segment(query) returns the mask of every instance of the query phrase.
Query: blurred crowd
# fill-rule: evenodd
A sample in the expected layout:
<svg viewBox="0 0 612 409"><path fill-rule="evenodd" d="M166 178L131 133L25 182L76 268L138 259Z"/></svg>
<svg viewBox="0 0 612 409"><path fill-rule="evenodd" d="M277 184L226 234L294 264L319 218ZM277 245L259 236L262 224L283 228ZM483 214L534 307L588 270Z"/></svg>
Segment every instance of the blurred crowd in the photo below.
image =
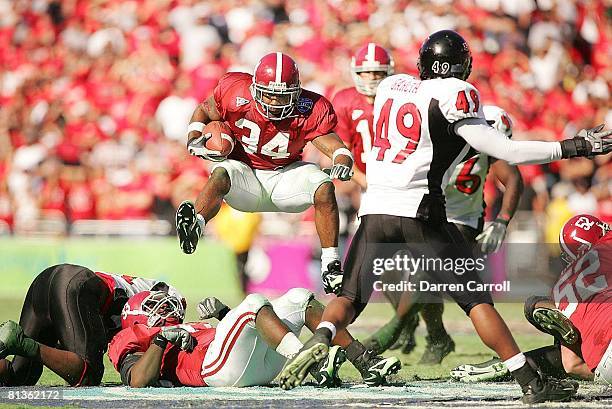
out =
<svg viewBox="0 0 612 409"><path fill-rule="evenodd" d="M419 46L429 33L448 28L457 30L469 41L474 59L471 80L481 92L483 102L498 105L509 111L515 125L514 138L549 140L568 138L581 128L603 123L612 128L612 0L413 0L222 0L0 0L0 222L11 229L25 231L33 220L56 217L70 223L84 219L173 219L174 208L185 198L193 199L206 180L208 164L185 153L186 127L195 105L210 94L219 78L227 71L251 71L258 59L269 51L282 50L298 60L303 86L332 98L335 91L352 84L349 69L351 53L368 41L374 41L393 51L397 72L415 73ZM521 166L527 188L521 208L554 218L585 211L611 221L610 176L612 165L607 156L593 162L586 160L565 161L547 166ZM348 213L357 206L357 185L339 187L340 201ZM494 180L488 182L487 201L494 204L499 193ZM316 152L308 151L308 159L318 160Z"/></svg>

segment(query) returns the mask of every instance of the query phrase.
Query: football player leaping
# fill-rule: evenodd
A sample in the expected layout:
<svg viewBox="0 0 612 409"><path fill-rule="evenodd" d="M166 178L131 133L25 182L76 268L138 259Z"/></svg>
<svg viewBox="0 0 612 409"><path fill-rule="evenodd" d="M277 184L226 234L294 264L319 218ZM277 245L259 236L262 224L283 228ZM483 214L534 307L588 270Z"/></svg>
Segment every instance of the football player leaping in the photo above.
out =
<svg viewBox="0 0 612 409"><path fill-rule="evenodd" d="M73 386L86 385L99 385L104 372L103 356L109 341L121 328L120 314L124 305L131 296L147 290L166 290L181 300L179 308L184 308L184 299L175 288L157 280L92 271L82 265L62 264L44 269L31 284L24 301L19 322L7 321L0 326L0 385L9 386L36 385L45 365ZM12 362L5 359L8 355L16 355Z"/></svg>
<svg viewBox="0 0 612 409"><path fill-rule="evenodd" d="M525 304L525 316L536 328L555 337L558 344L527 352L526 356L538 364L545 374L555 376L568 375L585 380L599 380L612 385L612 297L611 254L612 237L609 226L594 216L585 214L575 216L566 222L560 233L561 257L568 265L561 274L554 286L550 297L530 297ZM497 358L480 364L459 366L450 373L454 379L466 382L498 380L508 373L506 366Z"/></svg>
<svg viewBox="0 0 612 409"><path fill-rule="evenodd" d="M454 169L445 190L447 220L455 225L467 243L479 243L478 251L485 253L497 252L504 239L507 225L516 211L523 188L521 175L517 167L471 149ZM363 343L380 354L399 337L395 347L402 347L402 352L409 353L415 348L414 332L418 323L416 312L419 307L427 329L427 345L419 364L439 364L445 356L454 350L454 342L445 330L442 319L444 304L432 294L431 300L410 310L407 317L400 319L398 315ZM484 185L489 169L494 177L502 183L504 190L501 208L496 219L483 231L485 205L484 200ZM509 139L512 135L512 123L507 113L497 106L485 105L482 110L486 121ZM396 309L399 307L401 293L388 291L384 292Z"/></svg>
<svg viewBox="0 0 612 409"><path fill-rule="evenodd" d="M201 319L217 318L219 322L216 328L202 322L169 327L163 317L178 317L182 323L183 313L175 310L176 299L166 293L156 292L138 294L129 300L123 311L123 330L116 335L109 346L109 358L121 375L122 382L133 387L157 386L231 386L238 387L269 384L278 374L288 359L296 354L303 345L297 337L304 326L313 331L319 323L324 308L314 297L313 293L305 289L295 288L271 302L259 294L250 294L238 306L231 310L216 298L210 297L203 300L198 306ZM338 369L347 356L369 385L381 385L385 380L378 369L382 358L367 355L352 356L352 351L360 349L347 331L338 332L334 341L346 348L346 353L338 346L332 347L326 359L320 360L319 364L310 368L310 372L320 386L339 386ZM399 361L394 364L399 369Z"/></svg>
<svg viewBox="0 0 612 409"><path fill-rule="evenodd" d="M246 212L278 212L299 213L314 205L316 227L322 249L322 278L326 293L338 292L342 280L338 249L339 216L332 179L349 180L352 173L353 159L350 152L334 132L338 120L329 101L321 95L301 88L297 64L287 55L277 52L264 56L257 65L253 75L242 73L229 73L221 78L212 96L198 106L194 112L189 127L188 149L192 154L213 160L221 160L213 169L210 177L194 204L186 201L178 207L176 219L181 248L187 254L194 252L204 225L216 215L224 199L234 209ZM211 157L203 145L202 128L211 121L225 121L231 128L238 142L228 159ZM314 164L301 161L302 150L310 141L323 153L334 161L329 177Z"/></svg>
<svg viewBox="0 0 612 409"><path fill-rule="evenodd" d="M512 141L490 126L484 118L478 91L466 81L471 71L472 58L466 41L454 31L444 30L431 35L420 48L418 66L421 80L407 75L394 75L383 80L378 87L374 109L374 146L367 160L367 188L360 210L362 221L353 239L347 256L341 294L326 307L321 324L299 353L287 365L279 377L282 388L293 388L301 383L307 368L322 359L338 329L343 329L356 318L367 304L378 278L373 271L375 259L391 257L401 245L407 247L415 257L456 260L470 258L471 253L454 225L446 222L444 191L450 176L450 172L468 152L470 146L478 151L513 164L528 163L543 163L576 156L590 157L612 151L611 131L602 132L603 126L588 130L581 130L575 138L559 142ZM529 403L570 399L576 388L554 380L545 380L526 362L504 321L493 306L491 295L487 292L468 292L466 282L482 283L474 269L457 276L453 270L436 270L426 272L434 283L447 285L450 295L466 312L484 343L499 354L523 390L523 402ZM399 308L410 309L409 302Z"/></svg>

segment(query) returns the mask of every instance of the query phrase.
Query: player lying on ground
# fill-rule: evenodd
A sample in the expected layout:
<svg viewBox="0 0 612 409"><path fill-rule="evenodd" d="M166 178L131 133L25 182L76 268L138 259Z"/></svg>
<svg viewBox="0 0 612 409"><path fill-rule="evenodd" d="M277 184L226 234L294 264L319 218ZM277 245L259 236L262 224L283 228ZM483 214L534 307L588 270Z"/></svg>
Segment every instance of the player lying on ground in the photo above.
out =
<svg viewBox="0 0 612 409"><path fill-rule="evenodd" d="M612 293L610 272L612 259L611 254L612 237L608 225L591 215L578 215L567 221L560 232L561 255L568 265L554 286L551 297L532 297L525 302L525 315L528 321L541 331L553 335L557 341L555 345L528 352L526 355L538 363L545 374L554 376L567 375L585 380L597 379L610 384L612 379ZM451 371L451 377L466 382L497 380L507 374L507 367L496 358L481 364L460 366Z"/></svg>
<svg viewBox="0 0 612 409"><path fill-rule="evenodd" d="M431 35L420 49L418 65L421 80L404 74L388 77L380 83L375 100L375 147L368 156L366 177L368 186L360 208L361 222L347 254L341 294L327 305L319 327L297 355L284 368L279 378L282 388L290 389L301 383L308 368L325 357L330 343L338 330L346 328L361 312L368 303L378 277L373 270L375 260L389 258L400 247L407 247L415 257L456 261L470 259L471 253L454 225L447 223L444 201L444 192L450 173L472 146L478 151L514 164L529 163L544 163L570 157L590 157L612 151L612 141L607 138L612 132L602 131L603 126L588 130L581 130L575 138L558 142L512 141L487 124L480 105L478 91L466 81L470 73L472 60L468 45L462 37L453 31L444 30ZM505 323L494 307L490 292L469 292L467 282L483 283L475 270L466 271L464 275L455 274L453 269L427 271L432 283L447 285L448 293L469 316L480 338L505 361L522 390L524 403L567 400L577 392L574 387L558 380L542 379L526 361ZM399 309L405 313L417 299L409 299Z"/></svg>
<svg viewBox="0 0 612 409"><path fill-rule="evenodd" d="M465 240L473 249L476 254L496 252L503 242L508 224L515 212L523 189L522 179L517 167L474 150L470 149L453 171L445 191L447 220L455 225ZM364 341L365 345L380 354L387 349L397 349L401 347L403 353L410 353L416 345L414 334L419 322L417 313L420 312L427 329L426 347L419 364L439 364L445 356L454 350L455 344L444 328L442 317L444 306L442 299L434 294L429 294L428 301L421 304L415 304L406 317L397 315L368 339ZM483 231L484 221L484 184L490 168L493 177L500 182L504 189L500 211L496 219ZM507 113L497 106L485 105L483 109L484 117L489 124L508 138L512 138L512 123ZM385 295L397 311L400 304L401 291L384 291ZM393 272L385 274L386 282L408 279L400 273L398 277L392 277Z"/></svg>
<svg viewBox="0 0 612 409"><path fill-rule="evenodd" d="M158 312L172 310L176 304L172 296L159 292L147 296L166 301L157 303L155 308L142 308L146 301L141 293L129 300L124 309L123 330L114 337L109 347L109 358L120 374L124 384L134 387L157 386L243 386L266 385L273 381L280 372L287 359L295 355L303 345L297 337L304 326L313 331L319 323L324 308L314 297L313 293L305 289L295 288L271 302L259 294L252 294L246 297L243 302L231 310L217 299L211 296L197 305L202 319L216 318L220 320L216 328L202 322L167 327L161 320L153 319L155 325L148 325ZM346 354L340 346L332 347L328 356L309 370L319 386L339 386L338 369L346 358L358 369L366 383L374 386L386 383L386 378L400 369L401 365L397 358L383 358L369 352L357 354L363 347L346 331L341 331L333 341L346 349Z"/></svg>
<svg viewBox="0 0 612 409"><path fill-rule="evenodd" d="M60 264L46 269L37 276L31 284L24 301L19 322L7 321L0 326L0 385L7 386L35 385L41 376L44 364L71 385L99 385L104 372L103 356L112 337L121 329L120 314L124 305L131 296L146 290L166 290L183 300L181 304L183 309L184 298L174 288L161 281L92 271L82 265ZM8 355L16 355L12 361L5 359Z"/></svg>
<svg viewBox="0 0 612 409"><path fill-rule="evenodd" d="M219 163L214 166L211 175L194 204L187 201L178 206L176 221L181 248L187 254L194 253L205 224L217 214L223 200L235 209L246 212L274 212L301 213L314 204L315 212L315 224L322 248L321 267L324 288L327 293L338 291L342 280L340 260L338 249L339 217L332 179L350 180L354 158L334 131L338 119L329 101L321 95L301 88L297 64L287 55L277 52L265 55L255 67L254 74L231 72L221 78L212 96L198 106L194 112L189 126L188 147L190 153ZM211 121L225 121L238 141L228 158L212 156L206 148L206 135L202 135L203 127ZM329 176L315 164L302 161L302 152L308 141L334 162Z"/></svg>

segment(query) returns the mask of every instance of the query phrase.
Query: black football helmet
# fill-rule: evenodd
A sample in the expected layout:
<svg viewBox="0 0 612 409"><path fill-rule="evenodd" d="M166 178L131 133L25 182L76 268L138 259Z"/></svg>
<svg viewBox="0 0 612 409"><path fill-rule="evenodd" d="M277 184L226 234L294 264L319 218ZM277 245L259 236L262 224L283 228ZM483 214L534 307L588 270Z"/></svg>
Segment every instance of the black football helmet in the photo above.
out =
<svg viewBox="0 0 612 409"><path fill-rule="evenodd" d="M420 49L417 64L419 75L422 80L429 79L454 77L462 80L466 80L471 72L472 58L468 45L464 38L456 32L451 30L442 30L432 34L425 40Z"/></svg>

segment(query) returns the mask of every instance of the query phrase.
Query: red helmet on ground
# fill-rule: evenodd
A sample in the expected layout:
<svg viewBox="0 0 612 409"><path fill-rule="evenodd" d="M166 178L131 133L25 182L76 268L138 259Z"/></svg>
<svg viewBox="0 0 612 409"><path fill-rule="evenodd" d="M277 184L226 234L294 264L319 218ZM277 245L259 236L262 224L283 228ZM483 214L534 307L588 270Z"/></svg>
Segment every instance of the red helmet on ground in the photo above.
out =
<svg viewBox="0 0 612 409"><path fill-rule="evenodd" d="M560 232L559 238L559 242L561 249L561 257L565 262L570 263L577 259L582 252L589 249L602 237L610 230L609 226L596 217L588 214L581 214L571 218L565 223Z"/></svg>
<svg viewBox="0 0 612 409"><path fill-rule="evenodd" d="M289 117L293 112L297 104L301 89L297 65L293 59L287 55L280 52L275 52L266 55L258 62L253 75L253 83L251 87L251 92L256 104L258 111L266 118L272 120L281 120Z"/></svg>
<svg viewBox="0 0 612 409"><path fill-rule="evenodd" d="M131 297L124 306L121 316L122 328L127 328L136 324L143 324L149 327L157 327L171 325L177 325L182 323L185 315L185 310L183 302L179 298L164 291L143 291Z"/></svg>
<svg viewBox="0 0 612 409"><path fill-rule="evenodd" d="M374 96L379 83L386 77L394 73L394 62L392 57L386 49L374 43L368 43L356 52L351 61L351 72L356 89L362 94L369 96ZM363 78L358 74L364 72L383 72L385 77L368 80Z"/></svg>

